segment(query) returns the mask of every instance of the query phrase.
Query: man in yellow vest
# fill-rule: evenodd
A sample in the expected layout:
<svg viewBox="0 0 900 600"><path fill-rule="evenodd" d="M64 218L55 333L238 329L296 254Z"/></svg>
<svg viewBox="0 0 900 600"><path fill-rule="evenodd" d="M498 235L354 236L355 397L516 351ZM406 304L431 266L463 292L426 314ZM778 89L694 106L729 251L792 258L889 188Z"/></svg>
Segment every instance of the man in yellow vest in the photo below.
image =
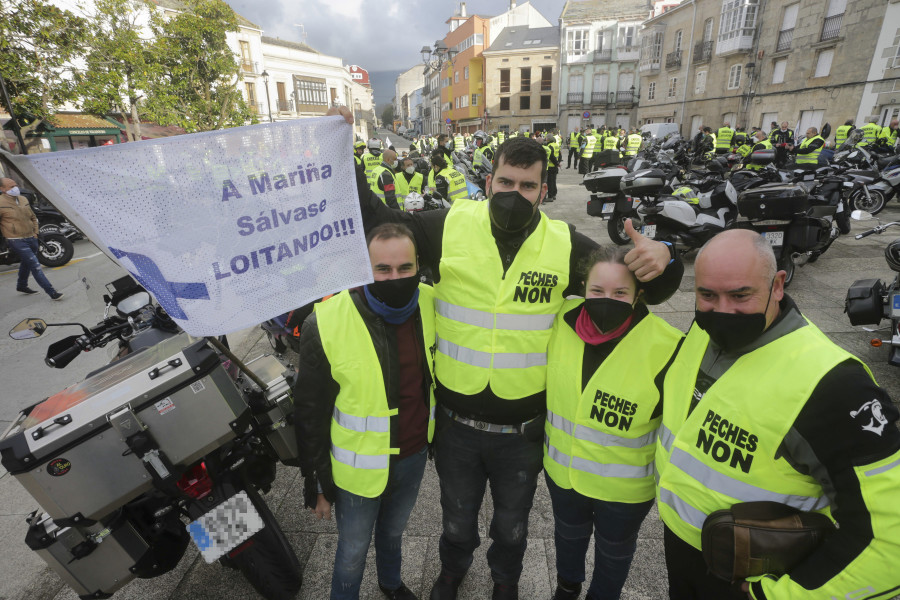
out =
<svg viewBox="0 0 900 600"><path fill-rule="evenodd" d="M361 140L354 142L354 159L357 166L363 165L363 158L366 148L366 143Z"/></svg>
<svg viewBox="0 0 900 600"><path fill-rule="evenodd" d="M579 154L582 136L576 129L569 134L569 141L567 159L567 169L571 169L573 156L575 160L575 168L578 169Z"/></svg>
<svg viewBox="0 0 900 600"><path fill-rule="evenodd" d="M803 169L810 170L815 170L818 166L818 160L822 149L826 141L819 135L816 127L810 127L806 132L806 137L802 143L795 149L796 155L795 161L797 166Z"/></svg>
<svg viewBox="0 0 900 600"><path fill-rule="evenodd" d="M395 171L398 167L398 161L396 152L392 150L385 150L382 156L382 162L370 172L367 175L367 185L378 198L385 204L391 208L402 209L398 202L396 191L395 178Z"/></svg>
<svg viewBox="0 0 900 600"><path fill-rule="evenodd" d="M872 117L868 123L864 124L861 129L863 133L863 139L856 146L867 146L875 143L882 129L877 123L877 118Z"/></svg>
<svg viewBox="0 0 900 600"><path fill-rule="evenodd" d="M453 150L457 152L461 152L465 150L466 146L465 139L461 132L457 132L454 136L453 141L454 147L453 145Z"/></svg>
<svg viewBox="0 0 900 600"><path fill-rule="evenodd" d="M773 147L772 143L762 130L757 130L753 135L753 140L751 141L752 147L744 158L743 163L743 168L751 170L758 170L763 169L764 165L752 163L752 153L755 152L768 149L772 151Z"/></svg>
<svg viewBox="0 0 900 600"><path fill-rule="evenodd" d="M632 129L631 133L626 140L626 150L624 154L626 158L631 158L635 156L640 149L643 139L637 129Z"/></svg>
<svg viewBox="0 0 900 600"><path fill-rule="evenodd" d="M429 192L450 203L468 197L468 190L465 178L447 159L441 152L435 151L431 157L432 169L429 173L427 184Z"/></svg>
<svg viewBox="0 0 900 600"><path fill-rule="evenodd" d="M389 223L373 229L366 238L375 282L340 293L317 306L304 323L300 339L301 355L294 391L295 419L304 485L304 502L320 519L329 519L334 505L338 539L331 586L331 598L358 598L367 555L374 528L378 585L387 598L408 600L415 597L401 579L401 538L416 500L434 430L435 402L433 391L435 322L433 288L419 282L417 251L412 233L404 225Z"/></svg>
<svg viewBox="0 0 900 600"><path fill-rule="evenodd" d="M716 154L725 154L731 151L731 143L734 135L734 131L730 126L730 122L725 121L722 127L718 129L716 136L716 143L715 150Z"/></svg>
<svg viewBox="0 0 900 600"><path fill-rule="evenodd" d="M380 139L376 138L371 138L366 144L368 152L362 156L362 159L365 169L366 176L368 177L372 171L380 165L382 161L381 155L382 151L382 144Z"/></svg>
<svg viewBox="0 0 900 600"><path fill-rule="evenodd" d="M898 136L898 119L895 118L891 120L889 124L882 128L878 136L878 140L884 140L885 144L892 148L897 144Z"/></svg>
<svg viewBox="0 0 900 600"><path fill-rule="evenodd" d="M581 152L579 167L579 174L583 175L591 172L592 160L597 144L597 138L594 133L592 128L586 128L584 135L584 146Z"/></svg>
<svg viewBox="0 0 900 600"><path fill-rule="evenodd" d="M412 158L407 157L401 161L401 171L395 174L394 178L398 203L403 210L406 197L411 191L422 195L424 184L423 174L415 170L415 164Z"/></svg>
<svg viewBox="0 0 900 600"><path fill-rule="evenodd" d="M546 195L547 156L540 144L523 136L507 140L495 154L493 172L487 180L487 202L458 201L448 210L427 211L417 214L389 211L372 195L361 194L361 210L365 228L386 220L408 223L419 241L423 263L435 273L437 346L436 363L439 428L435 441L436 465L441 482L444 531L440 543L442 570L430 593L433 600L453 599L472 561L478 544L478 514L488 482L493 496L494 512L490 532L493 543L487 554L494 582L493 599L516 599L527 537L528 518L542 462L542 432L546 398L546 352L553 321L564 299L581 285L576 266L599 245L563 222L551 220L538 208ZM636 246L626 259L653 304L672 295L684 269L671 247L645 238L630 228ZM349 112L337 107L347 120L353 120Z"/></svg>
<svg viewBox="0 0 900 600"><path fill-rule="evenodd" d="M805 318L784 289L785 271L777 271L775 256L766 240L753 231L736 229L717 235L700 251L695 262L696 321L663 378L663 420L658 433L656 464L659 477L656 503L665 526L664 539L670 598L799 600L809 598L889 598L898 590L900 553L897 535L900 519L895 500L900 494L900 432L897 428L898 411L862 362L835 344ZM712 512L748 501L771 501L797 510L822 512L838 522L838 529L785 574L770 574L733 585L710 574L701 552L701 529ZM744 553L743 544L734 553Z"/></svg>
<svg viewBox="0 0 900 600"><path fill-rule="evenodd" d="M854 124L853 119L848 119L844 124L836 129L835 134L835 149L839 149L846 141L850 134L854 129Z"/></svg>

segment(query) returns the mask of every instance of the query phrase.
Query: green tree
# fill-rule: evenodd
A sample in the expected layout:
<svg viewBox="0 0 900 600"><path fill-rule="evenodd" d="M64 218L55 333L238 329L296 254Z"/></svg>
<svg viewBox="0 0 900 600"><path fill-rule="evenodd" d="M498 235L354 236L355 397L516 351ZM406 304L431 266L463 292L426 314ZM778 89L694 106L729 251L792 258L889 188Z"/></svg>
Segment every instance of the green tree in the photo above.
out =
<svg viewBox="0 0 900 600"><path fill-rule="evenodd" d="M168 19L156 10L151 16L150 26L155 39L151 51L158 57L160 70L150 83L147 101L144 106L148 116L162 125L179 125L189 132L213 130L245 124L253 118L243 99L238 87L241 77L237 57L227 43L226 33L238 31L237 15L223 0L185 0L183 11Z"/></svg>
<svg viewBox="0 0 900 600"><path fill-rule="evenodd" d="M87 21L69 11L50 4L44 0L1 0L0 5L0 71L5 79L13 108L18 113L26 113L45 119L65 103L77 99L73 63L83 56L83 49L89 30Z"/></svg>
<svg viewBox="0 0 900 600"><path fill-rule="evenodd" d="M381 117L382 123L382 127L389 129L393 128L393 104L387 104L382 111Z"/></svg>
<svg viewBox="0 0 900 600"><path fill-rule="evenodd" d="M141 119L139 103L154 75L159 75L160 67L159 62L151 49L151 40L142 38L143 24L149 14L146 5L138 0L94 0L95 13L90 18L93 30L90 37L85 70L78 75L78 90L84 111L97 115L118 114L121 118L130 141L141 140Z"/></svg>

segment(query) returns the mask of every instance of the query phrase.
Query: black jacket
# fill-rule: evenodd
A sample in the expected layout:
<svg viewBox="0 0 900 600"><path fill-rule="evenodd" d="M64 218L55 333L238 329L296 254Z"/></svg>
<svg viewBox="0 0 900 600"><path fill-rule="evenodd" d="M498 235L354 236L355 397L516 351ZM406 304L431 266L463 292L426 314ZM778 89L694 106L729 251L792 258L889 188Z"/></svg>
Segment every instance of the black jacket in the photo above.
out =
<svg viewBox="0 0 900 600"><path fill-rule="evenodd" d="M325 354L319 332L316 313L312 313L305 321L301 332L298 371L294 391L296 433L302 473L305 479L305 505L314 509L316 504L317 482L328 500L335 502L335 486L332 476L330 456L330 427L339 386L332 376L331 366ZM368 330L380 362L388 404L391 409L398 408L399 364L396 334L382 319L371 310L361 296L361 288L348 291ZM414 316L418 341L424 349L423 357L432 351L426 347L422 338L421 316L418 310ZM430 403L428 391L433 383L427 365L423 364L425 387L422 401ZM397 423L400 417L396 415L391 418L391 445L396 447Z"/></svg>

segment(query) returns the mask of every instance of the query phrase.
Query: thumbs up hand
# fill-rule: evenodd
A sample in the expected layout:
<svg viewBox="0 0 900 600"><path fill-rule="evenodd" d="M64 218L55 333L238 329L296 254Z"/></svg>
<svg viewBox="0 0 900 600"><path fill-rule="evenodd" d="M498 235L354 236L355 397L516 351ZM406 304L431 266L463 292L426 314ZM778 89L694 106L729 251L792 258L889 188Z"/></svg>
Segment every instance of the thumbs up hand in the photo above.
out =
<svg viewBox="0 0 900 600"><path fill-rule="evenodd" d="M625 232L634 244L634 248L625 255L625 263L640 281L645 282L653 279L661 274L669 263L671 259L669 247L663 243L654 241L635 230L631 219L625 219Z"/></svg>

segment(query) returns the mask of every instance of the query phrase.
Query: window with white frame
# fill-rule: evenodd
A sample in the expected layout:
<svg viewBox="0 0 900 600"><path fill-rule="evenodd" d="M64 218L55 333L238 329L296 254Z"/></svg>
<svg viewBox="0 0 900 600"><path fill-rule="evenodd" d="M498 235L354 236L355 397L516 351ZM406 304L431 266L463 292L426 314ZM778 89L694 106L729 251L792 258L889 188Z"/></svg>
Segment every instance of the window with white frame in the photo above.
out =
<svg viewBox="0 0 900 600"><path fill-rule="evenodd" d="M674 51L678 52L681 50L683 34L682 29L676 32L675 38Z"/></svg>
<svg viewBox="0 0 900 600"><path fill-rule="evenodd" d="M455 72L454 73L454 83L458 83L459 81L459 72L457 71Z"/></svg>
<svg viewBox="0 0 900 600"><path fill-rule="evenodd" d="M479 94L472 94L471 97L471 106L478 106L479 98Z"/></svg>
<svg viewBox="0 0 900 600"><path fill-rule="evenodd" d="M738 64L732 66L729 71L729 75L727 89L735 89L739 88L741 82L742 68L742 64Z"/></svg>
<svg viewBox="0 0 900 600"><path fill-rule="evenodd" d="M677 83L678 77L673 77L669 79L668 98L672 98L676 96L677 88Z"/></svg>
<svg viewBox="0 0 900 600"><path fill-rule="evenodd" d="M785 72L786 70L787 58L783 58L775 61L773 65L773 73L772 84L779 84L784 82Z"/></svg>
<svg viewBox="0 0 900 600"><path fill-rule="evenodd" d="M707 73L706 69L702 71L697 71L695 77L695 94L701 94L705 93L706 85Z"/></svg>
<svg viewBox="0 0 900 600"><path fill-rule="evenodd" d="M656 82L654 81L655 82L650 82L648 85L648 100L654 100L655 98L656 86Z"/></svg>
<svg viewBox="0 0 900 600"><path fill-rule="evenodd" d="M758 11L758 0L723 0L718 40L723 41L739 37L753 37Z"/></svg>
<svg viewBox="0 0 900 600"><path fill-rule="evenodd" d="M834 55L834 49L827 49L829 50L824 50L819 53L817 59L814 77L824 77L829 76Z"/></svg>
<svg viewBox="0 0 900 600"><path fill-rule="evenodd" d="M620 45L626 50L632 50L636 45L636 26L624 26L619 28L618 36L620 41Z"/></svg>
<svg viewBox="0 0 900 600"><path fill-rule="evenodd" d="M712 41L713 18L709 18L704 22L703 39L704 42Z"/></svg>
<svg viewBox="0 0 900 600"><path fill-rule="evenodd" d="M587 53L589 46L589 29L567 29L566 34L566 51L568 55L575 56L580 56Z"/></svg>
<svg viewBox="0 0 900 600"><path fill-rule="evenodd" d="M467 80L468 80L469 76L469 67L467 66L465 67L464 68L464 79Z"/></svg>

